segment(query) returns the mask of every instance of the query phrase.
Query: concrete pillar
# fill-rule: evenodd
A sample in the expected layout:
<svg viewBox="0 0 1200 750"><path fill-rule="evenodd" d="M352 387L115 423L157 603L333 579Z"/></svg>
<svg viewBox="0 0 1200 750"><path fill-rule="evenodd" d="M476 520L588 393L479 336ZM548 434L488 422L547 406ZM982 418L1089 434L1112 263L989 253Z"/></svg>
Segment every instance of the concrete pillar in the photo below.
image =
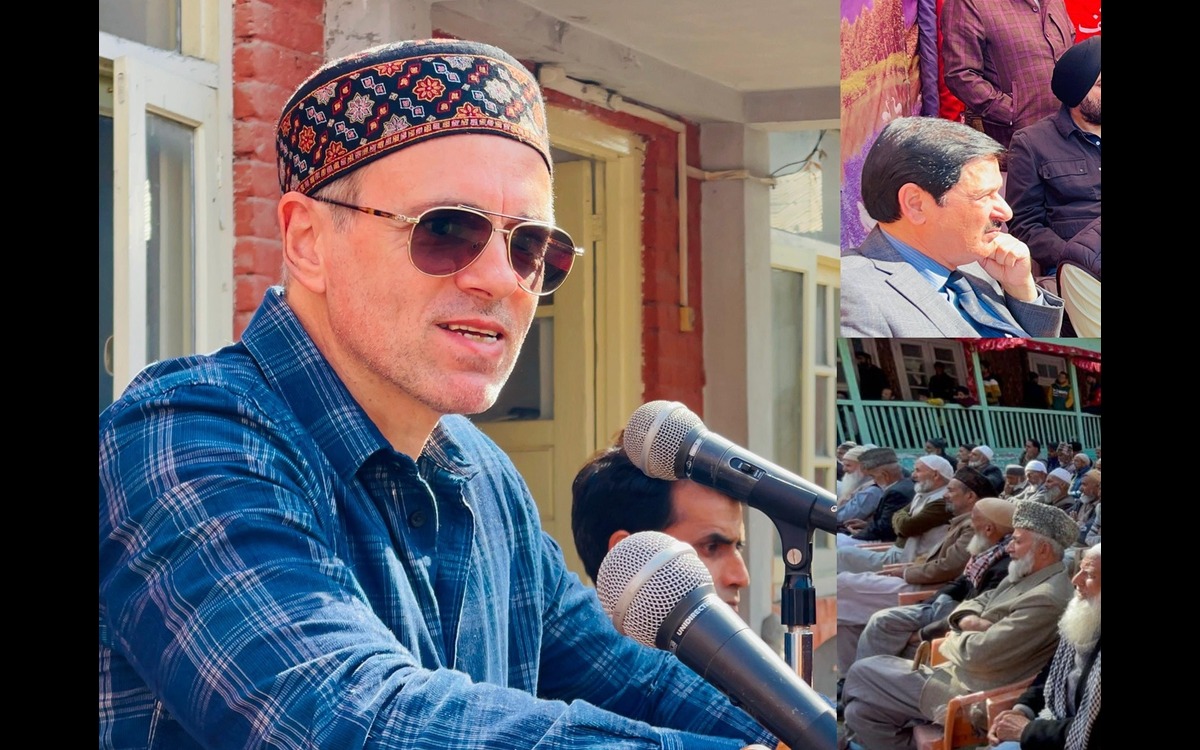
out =
<svg viewBox="0 0 1200 750"><path fill-rule="evenodd" d="M758 454L772 460L773 440L771 342L770 216L769 187L751 180L706 181L702 189L702 297L703 301L705 386L704 417L707 427ZM700 144L702 169L709 170L748 169L752 175L768 174L770 154L767 134L732 122L701 125ZM773 590L772 567L776 530L767 517L756 510L748 510L746 558L751 577L750 594L743 599L741 614L757 630L779 592Z"/></svg>

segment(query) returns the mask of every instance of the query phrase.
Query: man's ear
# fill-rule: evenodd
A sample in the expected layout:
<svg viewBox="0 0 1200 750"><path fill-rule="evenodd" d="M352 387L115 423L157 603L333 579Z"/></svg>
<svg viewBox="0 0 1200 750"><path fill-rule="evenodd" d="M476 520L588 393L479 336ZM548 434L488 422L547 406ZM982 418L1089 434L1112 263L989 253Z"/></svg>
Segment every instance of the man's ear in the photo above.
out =
<svg viewBox="0 0 1200 750"><path fill-rule="evenodd" d="M936 203L927 191L914 183L909 182L902 185L898 192L898 201L901 215L911 223L916 224L923 224L927 221L930 204Z"/></svg>
<svg viewBox="0 0 1200 750"><path fill-rule="evenodd" d="M619 530L612 533L609 538L608 543L608 550L610 550L621 541L631 535L627 530Z"/></svg>
<svg viewBox="0 0 1200 750"><path fill-rule="evenodd" d="M277 215L283 242L283 262L293 283L298 283L314 294L322 294L325 288L324 261L319 241L322 231L334 231L324 216L320 215L314 201L301 193L290 191L280 199L277 209Z"/></svg>

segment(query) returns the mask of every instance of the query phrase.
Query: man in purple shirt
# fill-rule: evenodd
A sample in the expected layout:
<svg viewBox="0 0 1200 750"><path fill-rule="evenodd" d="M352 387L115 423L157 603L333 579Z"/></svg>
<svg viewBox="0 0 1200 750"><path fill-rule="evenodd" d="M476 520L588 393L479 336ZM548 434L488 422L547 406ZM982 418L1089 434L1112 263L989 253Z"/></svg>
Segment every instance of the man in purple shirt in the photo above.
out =
<svg viewBox="0 0 1200 750"><path fill-rule="evenodd" d="M1050 87L1054 64L1073 43L1074 29L1063 0L945 0L942 17L944 73L947 88L967 106L967 114L982 118L983 130L1007 148L1014 132L1054 113L1060 106Z"/></svg>

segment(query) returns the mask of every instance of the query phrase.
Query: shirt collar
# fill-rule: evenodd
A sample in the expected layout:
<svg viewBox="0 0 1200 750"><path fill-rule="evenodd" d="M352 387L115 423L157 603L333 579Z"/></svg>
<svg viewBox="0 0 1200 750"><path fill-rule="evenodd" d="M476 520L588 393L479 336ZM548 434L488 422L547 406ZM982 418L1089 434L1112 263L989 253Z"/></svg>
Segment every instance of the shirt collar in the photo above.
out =
<svg viewBox="0 0 1200 750"><path fill-rule="evenodd" d="M911 246L890 235L881 228L881 232L891 245L910 266L938 292L943 290L951 274L951 270L938 263Z"/></svg>
<svg viewBox="0 0 1200 750"><path fill-rule="evenodd" d="M370 456L380 451L395 451L348 390L321 353L288 304L282 287L273 287L267 291L262 303L243 335L242 342L257 362L272 390L286 402L301 427L313 437L343 479L349 481ZM436 426L421 455L436 467L466 477L478 472L460 448L453 429L444 417ZM413 457L402 456L411 462Z"/></svg>

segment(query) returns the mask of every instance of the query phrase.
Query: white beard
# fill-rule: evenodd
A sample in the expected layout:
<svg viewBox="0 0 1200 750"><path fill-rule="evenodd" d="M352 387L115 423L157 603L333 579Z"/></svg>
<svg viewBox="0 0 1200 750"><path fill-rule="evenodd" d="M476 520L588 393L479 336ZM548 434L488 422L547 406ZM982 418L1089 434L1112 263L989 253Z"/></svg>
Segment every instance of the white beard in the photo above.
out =
<svg viewBox="0 0 1200 750"><path fill-rule="evenodd" d="M995 544L978 532L975 532L968 544L967 551L973 557L981 554L991 548Z"/></svg>
<svg viewBox="0 0 1200 750"><path fill-rule="evenodd" d="M858 471L844 475L842 492L838 499L839 505L844 504L865 481L867 477L862 471Z"/></svg>
<svg viewBox="0 0 1200 750"><path fill-rule="evenodd" d="M969 460L968 465L970 468L979 469L986 465L986 461L981 461Z"/></svg>
<svg viewBox="0 0 1200 750"><path fill-rule="evenodd" d="M1047 497L1051 504L1052 504L1059 499L1065 494L1066 490L1060 486L1056 486L1048 488L1048 493Z"/></svg>
<svg viewBox="0 0 1200 750"><path fill-rule="evenodd" d="M1059 622L1059 633L1079 651L1089 650L1099 638L1101 631L1101 598L1098 594L1094 601L1077 595L1071 599Z"/></svg>
<svg viewBox="0 0 1200 750"><path fill-rule="evenodd" d="M1024 558L1015 558L1010 560L1007 577L1013 584L1021 580L1032 572L1034 564L1034 557L1031 550Z"/></svg>

